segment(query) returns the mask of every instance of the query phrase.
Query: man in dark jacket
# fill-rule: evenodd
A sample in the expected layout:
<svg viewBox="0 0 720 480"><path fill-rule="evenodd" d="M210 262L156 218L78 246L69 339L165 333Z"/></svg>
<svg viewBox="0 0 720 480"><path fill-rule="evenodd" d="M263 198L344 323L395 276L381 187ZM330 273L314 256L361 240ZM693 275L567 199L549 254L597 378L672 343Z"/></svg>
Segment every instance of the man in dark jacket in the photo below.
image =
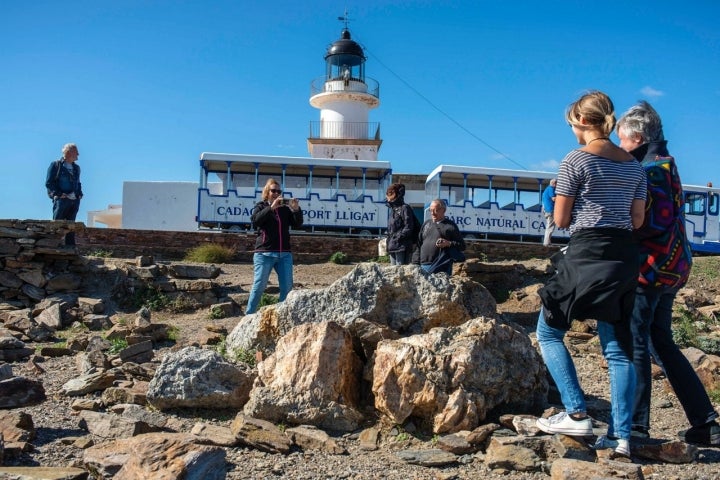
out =
<svg viewBox="0 0 720 480"><path fill-rule="evenodd" d="M390 217L388 221L387 238L387 250L392 265L402 265L410 263L414 245L418 241L413 236L413 228L415 220L412 208L404 202L405 186L399 183L394 183L387 188L386 195L387 205L390 209Z"/></svg>
<svg viewBox="0 0 720 480"><path fill-rule="evenodd" d="M45 183L48 195L53 201L53 220L64 220L75 221L81 199L83 195L80 179L80 167L76 164L79 154L77 146L73 143L68 143L62 147L63 157L51 163L47 171ZM65 238L65 245L75 245L74 232L68 232Z"/></svg>
<svg viewBox="0 0 720 480"><path fill-rule="evenodd" d="M463 238L456 224L445 216L446 208L443 199L434 199L430 205L431 219L424 222L419 235L418 246L413 256L413 263L418 263L423 270L432 272L434 264L443 250L453 247L460 251L465 250L466 246ZM438 270L451 275L452 271L453 260L448 256L448 260Z"/></svg>

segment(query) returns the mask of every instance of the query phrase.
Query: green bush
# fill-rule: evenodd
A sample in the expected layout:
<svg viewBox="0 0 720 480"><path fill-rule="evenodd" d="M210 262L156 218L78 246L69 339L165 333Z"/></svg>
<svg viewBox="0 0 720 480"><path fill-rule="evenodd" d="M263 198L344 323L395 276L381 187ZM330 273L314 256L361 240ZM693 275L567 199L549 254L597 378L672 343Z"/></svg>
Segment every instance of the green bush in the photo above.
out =
<svg viewBox="0 0 720 480"><path fill-rule="evenodd" d="M126 339L122 338L115 338L110 340L111 346L107 353L112 355L116 354L128 347L128 343Z"/></svg>
<svg viewBox="0 0 720 480"><path fill-rule="evenodd" d="M330 257L329 261L336 264L345 264L348 262L348 258L346 254L342 252L334 252Z"/></svg>
<svg viewBox="0 0 720 480"><path fill-rule="evenodd" d="M372 259L370 260L377 263L390 263L390 257L387 255L383 255L385 256L379 256Z"/></svg>
<svg viewBox="0 0 720 480"><path fill-rule="evenodd" d="M185 313L192 312L199 308L200 304L194 299L190 296L182 293L177 295L172 301L167 302L166 309L173 313Z"/></svg>
<svg viewBox="0 0 720 480"><path fill-rule="evenodd" d="M279 300L279 296L270 295L265 293L263 293L260 300L258 307L258 309L261 307L278 303Z"/></svg>
<svg viewBox="0 0 720 480"><path fill-rule="evenodd" d="M220 305L214 305L210 308L209 315L209 319L213 320L225 318L225 313L223 309Z"/></svg>
<svg viewBox="0 0 720 480"><path fill-rule="evenodd" d="M701 350L706 353L714 355L720 355L720 340L716 337L702 336L702 335L697 338L696 346Z"/></svg>
<svg viewBox="0 0 720 480"><path fill-rule="evenodd" d="M145 307L153 311L159 311L167 308L170 303L169 299L160 289L155 287L146 286L139 289L133 294L132 303L135 308Z"/></svg>
<svg viewBox="0 0 720 480"><path fill-rule="evenodd" d="M685 309L681 309L679 312L680 316L674 319L672 326L673 338L675 342L679 347L684 348L690 347L694 345L698 336L698 331L693 317L691 312Z"/></svg>
<svg viewBox="0 0 720 480"><path fill-rule="evenodd" d="M218 352L223 357L227 358L227 340L225 336L224 335L222 339L219 343L215 345L214 350Z"/></svg>
<svg viewBox="0 0 720 480"><path fill-rule="evenodd" d="M713 403L718 404L716 403L720 403L720 388L716 388L708 391L708 395Z"/></svg>
<svg viewBox="0 0 720 480"><path fill-rule="evenodd" d="M679 316L673 319L672 329L674 342L682 348L694 347L699 349L706 353L717 355L720 354L720 339L702 334L707 331L707 323L713 323L713 320L698 314L697 317L687 309L679 309Z"/></svg>
<svg viewBox="0 0 720 480"><path fill-rule="evenodd" d="M248 349L250 350L241 349L236 352L234 356L234 360L245 364L251 367L254 367L256 363L256 350Z"/></svg>
<svg viewBox="0 0 720 480"><path fill-rule="evenodd" d="M234 250L218 244L206 244L194 248L188 251L185 256L185 261L200 263L230 263L232 260L235 254Z"/></svg>
<svg viewBox="0 0 720 480"><path fill-rule="evenodd" d="M180 330L177 326L171 325L168 329L167 333L167 337L169 341L176 342L179 338L180 334Z"/></svg>

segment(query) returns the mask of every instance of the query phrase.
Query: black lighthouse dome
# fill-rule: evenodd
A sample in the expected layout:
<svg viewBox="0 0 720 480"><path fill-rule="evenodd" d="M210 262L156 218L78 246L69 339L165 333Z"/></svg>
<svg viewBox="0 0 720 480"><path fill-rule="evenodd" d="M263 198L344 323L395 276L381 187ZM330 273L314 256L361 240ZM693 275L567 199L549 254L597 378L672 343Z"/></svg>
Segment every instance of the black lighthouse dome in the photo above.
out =
<svg viewBox="0 0 720 480"><path fill-rule="evenodd" d="M364 80L364 64L366 59L363 49L358 43L351 39L350 31L345 27L341 34L341 38L332 43L328 48L325 56L326 64L326 72L329 79L341 78L346 79L350 78L362 81Z"/></svg>
<svg viewBox="0 0 720 480"><path fill-rule="evenodd" d="M362 48L358 43L351 39L351 35L348 29L346 28L342 30L341 38L332 43L328 48L325 58L327 60L331 57L338 57L339 60L349 65L357 65L365 60L364 52Z"/></svg>

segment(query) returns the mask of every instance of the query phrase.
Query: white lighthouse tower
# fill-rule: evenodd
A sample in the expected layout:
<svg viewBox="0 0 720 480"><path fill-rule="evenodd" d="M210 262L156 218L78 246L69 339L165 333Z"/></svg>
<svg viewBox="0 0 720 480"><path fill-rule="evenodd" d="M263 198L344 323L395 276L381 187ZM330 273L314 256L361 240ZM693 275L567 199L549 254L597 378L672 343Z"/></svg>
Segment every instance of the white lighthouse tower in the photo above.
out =
<svg viewBox="0 0 720 480"><path fill-rule="evenodd" d="M312 82L310 102L312 106L321 110L319 122L311 121L308 149L311 157L362 160L377 160L378 152L381 144L379 123L368 122L369 110L380 106L378 82L365 76L365 56L362 47L352 39L347 26L347 14L340 18L346 22L340 38L329 46L325 55L326 65L326 74Z"/></svg>

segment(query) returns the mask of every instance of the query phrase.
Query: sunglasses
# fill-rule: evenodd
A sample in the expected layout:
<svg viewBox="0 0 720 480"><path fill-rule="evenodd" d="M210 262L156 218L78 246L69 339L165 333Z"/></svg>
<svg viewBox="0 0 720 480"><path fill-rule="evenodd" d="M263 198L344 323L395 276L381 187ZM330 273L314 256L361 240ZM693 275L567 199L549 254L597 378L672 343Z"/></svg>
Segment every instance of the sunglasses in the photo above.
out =
<svg viewBox="0 0 720 480"><path fill-rule="evenodd" d="M272 193L278 194L282 194L282 190L278 189L270 189L269 191Z"/></svg>

